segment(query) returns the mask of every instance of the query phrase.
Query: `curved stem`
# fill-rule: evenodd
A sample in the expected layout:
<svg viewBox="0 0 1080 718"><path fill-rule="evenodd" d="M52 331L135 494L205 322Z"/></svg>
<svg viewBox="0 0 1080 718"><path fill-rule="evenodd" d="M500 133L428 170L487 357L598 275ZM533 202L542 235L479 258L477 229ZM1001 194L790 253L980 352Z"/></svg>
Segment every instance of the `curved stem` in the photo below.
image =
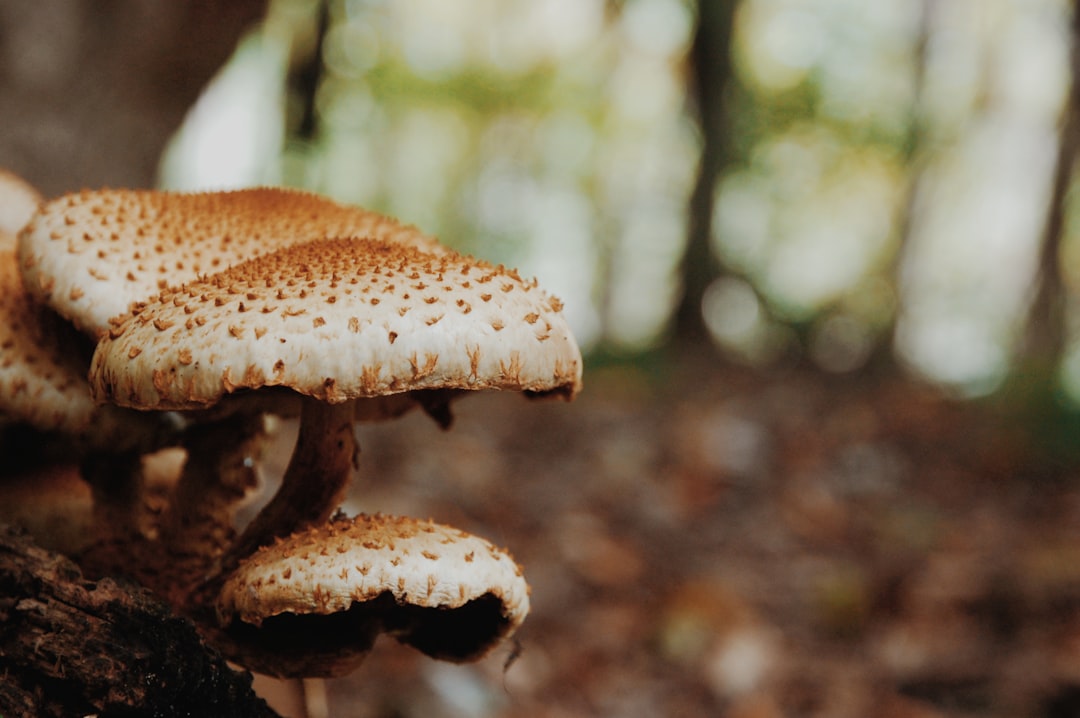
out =
<svg viewBox="0 0 1080 718"><path fill-rule="evenodd" d="M351 403L333 404L305 397L302 405L297 443L279 489L272 499L256 516L223 558L221 572L227 572L241 559L280 536L286 536L300 528L326 520L338 506L353 472L357 450L353 429L354 408Z"/></svg>

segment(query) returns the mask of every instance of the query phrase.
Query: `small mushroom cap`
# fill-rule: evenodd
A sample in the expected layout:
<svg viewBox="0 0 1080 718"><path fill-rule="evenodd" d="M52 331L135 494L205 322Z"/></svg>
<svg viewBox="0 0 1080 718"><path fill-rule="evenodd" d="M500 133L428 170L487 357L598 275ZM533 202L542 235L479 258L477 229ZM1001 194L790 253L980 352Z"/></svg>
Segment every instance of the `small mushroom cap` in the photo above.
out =
<svg viewBox="0 0 1080 718"><path fill-rule="evenodd" d="M419 390L508 389L573 396L581 385L581 353L562 314L560 302L512 271L445 250L438 254L378 239L317 240L279 250L162 294L138 309L98 344L90 371L95 397L128 406L150 409L190 409L208 406L237 390L279 386L332 403Z"/></svg>
<svg viewBox="0 0 1080 718"><path fill-rule="evenodd" d="M216 272L231 265L312 237L367 236L386 239L439 251L436 241L418 231L372 211L339 204L315 194L279 188L259 188L221 192L186 193L145 190L97 190L64 195L45 204L20 236L19 261L29 292L94 337L108 330L110 318L127 312L133 303L145 300L166 287Z"/></svg>
<svg viewBox="0 0 1080 718"><path fill-rule="evenodd" d="M529 611L528 586L517 563L486 540L452 527L405 517L361 515L353 519L338 518L320 527L309 528L261 549L247 559L227 578L218 596L217 611L220 623L240 642L260 645L258 669L288 675L339 675L355 667L380 633L388 633L433 657L458 661L476 659L517 629Z"/></svg>
<svg viewBox="0 0 1080 718"><path fill-rule="evenodd" d="M143 414L113 406L102 406L93 401L86 375L90 353L83 336L50 311L34 302L23 288L17 268L13 238L0 236L0 419L29 426L39 431L64 435L76 451L97 450L115 452L154 446L165 436L168 423L165 417L149 419Z"/></svg>
<svg viewBox="0 0 1080 718"><path fill-rule="evenodd" d="M17 175L7 170L0 168L0 234L16 235L20 230L31 218L42 201L42 197L34 187Z"/></svg>

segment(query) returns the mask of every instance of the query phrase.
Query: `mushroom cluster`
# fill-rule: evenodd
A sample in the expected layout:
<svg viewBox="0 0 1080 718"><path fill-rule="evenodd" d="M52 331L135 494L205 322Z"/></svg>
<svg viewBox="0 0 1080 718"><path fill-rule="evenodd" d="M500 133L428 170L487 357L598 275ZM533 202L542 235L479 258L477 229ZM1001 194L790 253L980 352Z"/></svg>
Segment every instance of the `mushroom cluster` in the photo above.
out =
<svg viewBox="0 0 1080 718"><path fill-rule="evenodd" d="M180 417L189 458L159 527L159 535L143 537L144 576L167 575L156 587L246 664L279 675L333 675L352 668L378 634L389 634L435 657L461 661L475 658L517 628L528 609L527 586L514 560L484 540L438 524L380 515L347 518L336 512L356 466L355 422L388 418L418 406L446 428L453 398L477 390L514 390L530 396L574 397L580 387L583 361L557 300L517 272L454 252L416 229L374 213L300 191L259 189L197 194L115 190L76 193L45 203L18 237L18 266L25 291L76 326L94 345L85 392L99 410L151 417ZM251 455L256 452L265 412L300 418L297 443L279 489L237 537L232 531L233 509L251 486ZM157 565L187 556L180 572ZM229 448L227 436L238 434L240 449Z"/></svg>
<svg viewBox="0 0 1080 718"><path fill-rule="evenodd" d="M33 300L24 290L16 267L14 237L0 240L0 413L13 437L21 437L23 454L27 453L25 431L32 431L41 456L59 453L80 463L83 475L93 485L96 526L118 533L136 529L141 498L138 491L141 456L170 443L175 425L165 413L151 415L93 402L87 378L90 354L84 340L72 327Z"/></svg>
<svg viewBox="0 0 1080 718"><path fill-rule="evenodd" d="M342 205L315 194L279 188L256 188L235 191L190 193L113 189L68 194L45 203L23 232L19 246L20 265L29 291L87 333L100 335L137 303L167 287L222 270L236 263L315 237L362 236L419 246L432 253L443 251L437 241L414 228L361 208Z"/></svg>
<svg viewBox="0 0 1080 718"><path fill-rule="evenodd" d="M39 541L52 548L76 551L95 541L139 529L142 498L137 491L143 455L170 442L175 427L166 414L148 415L93 402L86 376L93 347L69 324L34 299L24 288L16 258L16 235L37 210L43 200L29 184L9 172L0 170L0 427L4 445L11 449L0 486L0 518L35 528ZM74 471L93 484L93 500Z"/></svg>

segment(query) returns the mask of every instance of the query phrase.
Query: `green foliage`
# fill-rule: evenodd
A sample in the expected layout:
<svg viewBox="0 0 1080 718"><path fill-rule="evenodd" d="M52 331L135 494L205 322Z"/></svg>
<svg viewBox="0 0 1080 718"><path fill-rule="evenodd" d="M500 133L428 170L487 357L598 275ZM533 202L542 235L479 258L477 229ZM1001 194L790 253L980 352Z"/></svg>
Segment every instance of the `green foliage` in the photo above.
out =
<svg viewBox="0 0 1080 718"><path fill-rule="evenodd" d="M574 101L566 95L568 87L559 81L558 69L554 67L534 69L518 74L505 73L492 66L471 66L445 76L425 77L416 74L403 61L395 59L378 63L363 78L364 83L370 88L375 99L380 103L413 106L438 105L456 105L469 110L478 118L487 117L507 111L543 114Z"/></svg>

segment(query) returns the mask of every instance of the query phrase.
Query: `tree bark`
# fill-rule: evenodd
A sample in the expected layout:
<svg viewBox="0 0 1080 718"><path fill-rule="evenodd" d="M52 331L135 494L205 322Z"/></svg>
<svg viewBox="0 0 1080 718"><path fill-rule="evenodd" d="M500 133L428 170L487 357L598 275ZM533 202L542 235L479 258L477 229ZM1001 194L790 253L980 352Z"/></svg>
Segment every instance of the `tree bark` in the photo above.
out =
<svg viewBox="0 0 1080 718"><path fill-rule="evenodd" d="M269 718L276 715L251 689L251 674L233 671L217 651L204 645L192 623L177 617L147 591L109 579L87 582L77 567L67 559L36 546L25 533L0 524L0 716L206 716L221 715Z"/></svg>

